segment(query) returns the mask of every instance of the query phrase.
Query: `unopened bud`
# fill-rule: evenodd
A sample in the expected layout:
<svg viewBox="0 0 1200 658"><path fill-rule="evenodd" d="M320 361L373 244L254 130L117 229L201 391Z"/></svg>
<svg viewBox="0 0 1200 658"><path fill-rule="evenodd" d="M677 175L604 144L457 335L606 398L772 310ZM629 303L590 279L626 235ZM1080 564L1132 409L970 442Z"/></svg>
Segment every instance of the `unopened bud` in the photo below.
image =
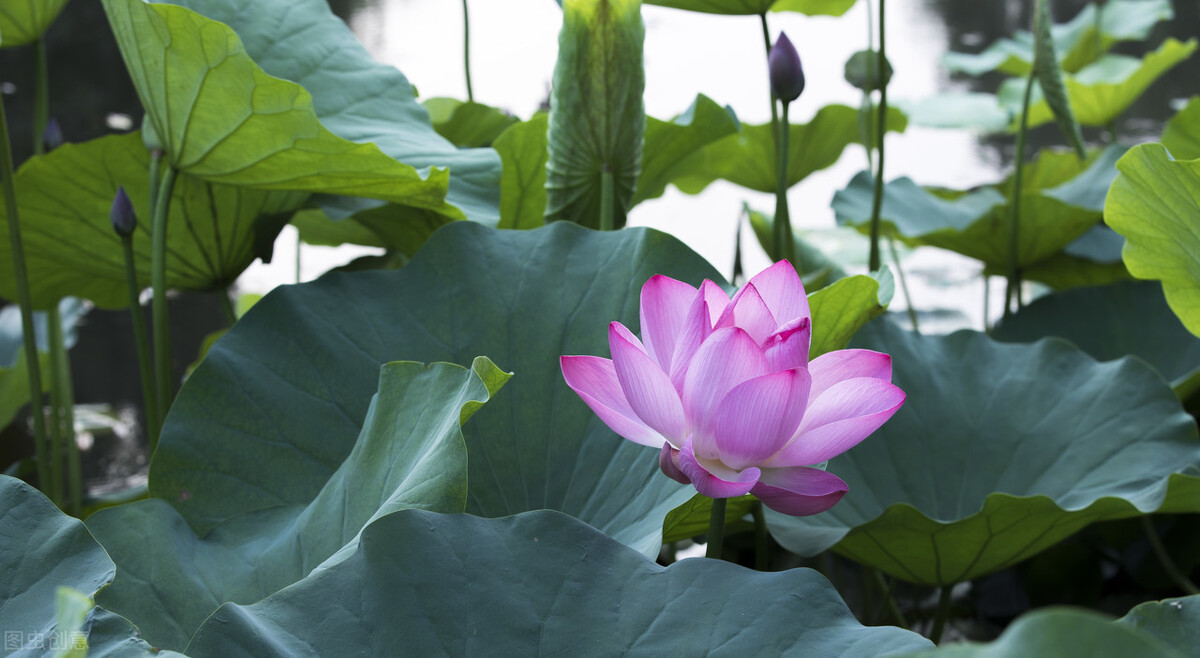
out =
<svg viewBox="0 0 1200 658"><path fill-rule="evenodd" d="M50 117L47 122L42 137L42 141L46 152L51 151L64 143L64 136L60 124L56 118Z"/></svg>
<svg viewBox="0 0 1200 658"><path fill-rule="evenodd" d="M785 34L781 33L776 43L771 49L768 60L771 89L774 96L786 103L796 100L803 91L805 84L805 80L799 56L797 52Z"/></svg>
<svg viewBox="0 0 1200 658"><path fill-rule="evenodd" d="M131 236L137 228L137 219L132 202L123 187L119 187L110 210L110 218L114 231L123 238Z"/></svg>

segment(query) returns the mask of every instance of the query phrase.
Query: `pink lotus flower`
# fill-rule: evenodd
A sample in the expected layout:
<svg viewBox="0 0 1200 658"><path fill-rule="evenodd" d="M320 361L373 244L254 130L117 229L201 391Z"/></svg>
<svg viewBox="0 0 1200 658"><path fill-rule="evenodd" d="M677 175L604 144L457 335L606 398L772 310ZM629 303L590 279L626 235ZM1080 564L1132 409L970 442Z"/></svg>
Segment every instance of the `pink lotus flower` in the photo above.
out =
<svg viewBox="0 0 1200 658"><path fill-rule="evenodd" d="M906 395L891 383L891 356L859 349L829 352L809 362L811 323L808 301L800 279L790 264L783 260L752 278L731 300L719 286L706 279L699 289L662 275L653 276L641 289L641 341L619 322L610 323L609 338L612 360L593 356L562 356L560 362L565 381L614 432L629 440L661 450L659 463L663 473L711 498L727 498L752 493L772 509L791 515L812 515L833 507L849 489L844 481L816 466L855 446L889 419L902 406Z"/></svg>

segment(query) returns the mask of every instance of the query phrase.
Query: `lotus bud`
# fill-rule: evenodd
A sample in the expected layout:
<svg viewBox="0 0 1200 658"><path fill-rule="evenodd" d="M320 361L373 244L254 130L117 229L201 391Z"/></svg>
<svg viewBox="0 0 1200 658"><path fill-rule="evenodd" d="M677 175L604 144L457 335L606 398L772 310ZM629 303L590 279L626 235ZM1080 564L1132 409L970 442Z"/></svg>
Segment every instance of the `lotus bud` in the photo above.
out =
<svg viewBox="0 0 1200 658"><path fill-rule="evenodd" d="M123 238L131 237L137 226L137 218L131 200L123 187L119 187L110 210L110 218L114 231Z"/></svg>
<svg viewBox="0 0 1200 658"><path fill-rule="evenodd" d="M771 48L768 60L770 84L773 95L785 103L789 103L797 99L804 89L805 79L798 53L784 33L781 33L775 45Z"/></svg>
<svg viewBox="0 0 1200 658"><path fill-rule="evenodd" d="M65 142L62 130L58 120L54 117L50 117L43 132L42 139L45 151L49 152Z"/></svg>

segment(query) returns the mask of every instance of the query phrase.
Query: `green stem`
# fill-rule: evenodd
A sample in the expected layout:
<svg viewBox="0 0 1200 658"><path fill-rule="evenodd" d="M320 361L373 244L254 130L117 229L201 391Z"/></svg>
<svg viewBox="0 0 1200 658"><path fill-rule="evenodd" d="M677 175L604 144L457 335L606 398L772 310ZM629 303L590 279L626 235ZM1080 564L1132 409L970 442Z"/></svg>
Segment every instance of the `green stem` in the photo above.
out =
<svg viewBox="0 0 1200 658"><path fill-rule="evenodd" d="M295 283L301 283L301 258L303 241L297 231L297 243L295 257Z"/></svg>
<svg viewBox="0 0 1200 658"><path fill-rule="evenodd" d="M13 174L13 163L6 114L2 98L0 98L0 171L0 180L3 186L11 252L19 307L21 311L23 340L27 368L39 484L45 490L50 483L49 456L46 442L45 419L42 402L42 382L32 312L32 306L23 247ZM50 499L57 504L59 500L56 493L51 491Z"/></svg>
<svg viewBox="0 0 1200 658"><path fill-rule="evenodd" d="M1200 589L1177 566L1162 543L1157 531L1149 517L1143 514L1141 521L1148 540L1155 555L1161 566L1174 583L1188 595L1195 595L1200 594Z"/></svg>
<svg viewBox="0 0 1200 658"><path fill-rule="evenodd" d="M885 70L886 54L885 0L879 0L879 44L876 69L880 78L880 101L877 109L876 146L878 155L876 165L870 231L869 272L879 271L881 260L879 245L881 214L883 193L886 121L888 112L886 79L882 79Z"/></svg>
<svg viewBox="0 0 1200 658"><path fill-rule="evenodd" d="M48 60L45 40L43 36L34 42L36 51L35 60L34 94L33 103L33 154L42 155L45 151L44 135L49 118L49 89Z"/></svg>
<svg viewBox="0 0 1200 658"><path fill-rule="evenodd" d="M470 63L470 34L468 4L468 0L462 0L463 10L464 51L464 67L468 100L470 102L474 101L471 78Z"/></svg>
<svg viewBox="0 0 1200 658"><path fill-rule="evenodd" d="M937 608L930 636L930 640L935 644L939 643L944 631L949 611L953 586L943 586L940 590L940 594Z"/></svg>
<svg viewBox="0 0 1200 658"><path fill-rule="evenodd" d="M744 204L742 212L738 216L735 226L735 245L734 261L732 271L732 277L729 282L736 286L743 275L743 268L741 250L741 233L743 221L749 211L748 206Z"/></svg>
<svg viewBox="0 0 1200 658"><path fill-rule="evenodd" d="M723 498L712 499L712 510L710 518L710 526L707 539L706 557L714 559L721 559L724 534L727 499Z"/></svg>
<svg viewBox="0 0 1200 658"><path fill-rule="evenodd" d="M146 430L150 454L153 454L158 442L160 421L156 396L156 385L148 340L140 303L140 290L137 277L136 263L131 236L122 238L124 253L126 276L130 305L131 318L139 365L146 422Z"/></svg>
<svg viewBox="0 0 1200 658"><path fill-rule="evenodd" d="M759 14L763 36L768 65L772 46L767 20L766 13ZM768 85L770 97L771 115L771 122L773 135L775 135L779 128L779 118L776 104L776 100Z"/></svg>
<svg viewBox="0 0 1200 658"><path fill-rule="evenodd" d="M875 172L874 155L876 141L872 124L873 98L871 89L865 89L863 93L862 105L860 109L860 132L866 133L864 141L868 160L868 171ZM875 51L875 38L873 22L873 9L870 0L866 0L866 20L868 36L868 51ZM878 85L877 78L872 84L872 88ZM867 125L865 131L861 128L863 124Z"/></svg>
<svg viewBox="0 0 1200 658"><path fill-rule="evenodd" d="M790 129L788 116L790 103L784 102L776 136L777 168L776 209L774 221L774 238L778 259L786 260L795 265L794 239L791 227L787 195L788 187L788 162Z"/></svg>
<svg viewBox="0 0 1200 658"><path fill-rule="evenodd" d="M992 329L990 321L990 281L991 277L985 272L982 276L983 280L983 328L984 332L991 336Z"/></svg>
<svg viewBox="0 0 1200 658"><path fill-rule="evenodd" d="M599 229L603 231L609 231L614 230L614 191L613 176L611 171L606 164L601 173L601 195L600 206Z"/></svg>
<svg viewBox="0 0 1200 658"><path fill-rule="evenodd" d="M754 504L752 512L755 528L755 569L758 571L769 571L769 548L768 535L762 503L759 501Z"/></svg>
<svg viewBox="0 0 1200 658"><path fill-rule="evenodd" d="M1012 301L1015 296L1019 308L1021 304L1019 288L1021 284L1021 278L1019 266L1019 240L1020 206L1026 137L1028 128L1028 116L1035 73L1031 71L1028 76L1022 104L1021 119L1016 141L1015 168L1010 205L1010 224L1008 266L1008 283L1005 294L1005 300L1003 318L1009 318L1012 312Z"/></svg>
<svg viewBox="0 0 1200 658"><path fill-rule="evenodd" d="M50 486L55 495L50 498L61 500L64 489L64 474L63 448L66 440L63 428L63 405L62 392L58 376L60 355L57 344L61 337L55 335L54 325L60 326L57 334L61 334L61 315L56 304L45 313L50 356L50 367L49 371L50 393L49 434L51 445Z"/></svg>
<svg viewBox="0 0 1200 658"><path fill-rule="evenodd" d="M889 248L890 255L895 267L902 292L906 302L909 319L912 324L914 332L919 333L920 332L917 314L915 310L907 283L905 274L900 262L899 256L895 246L895 242L893 238L889 236L887 240Z"/></svg>
<svg viewBox="0 0 1200 658"><path fill-rule="evenodd" d="M60 427L59 436L66 445L67 487L70 513L78 515L82 508L82 489L81 458L75 433L73 379L71 374L69 357L62 325L61 313L57 304L47 314L48 327L51 355L52 379L52 399L57 399L57 406L52 415L53 422ZM56 462L56 466L61 467L61 462Z"/></svg>
<svg viewBox="0 0 1200 658"><path fill-rule="evenodd" d="M887 605L888 609L898 626L908 629L908 623L895 600L892 588L890 584L881 572L877 570L873 570L873 574L880 589L884 600Z"/></svg>
<svg viewBox="0 0 1200 658"><path fill-rule="evenodd" d="M163 171L153 210L152 225L152 265L151 278L153 290L152 308L154 352L156 367L156 382L158 387L157 404L160 414L160 422L164 420L171 405L174 391L166 293L166 279L167 235L169 207L176 175L175 169L169 166Z"/></svg>

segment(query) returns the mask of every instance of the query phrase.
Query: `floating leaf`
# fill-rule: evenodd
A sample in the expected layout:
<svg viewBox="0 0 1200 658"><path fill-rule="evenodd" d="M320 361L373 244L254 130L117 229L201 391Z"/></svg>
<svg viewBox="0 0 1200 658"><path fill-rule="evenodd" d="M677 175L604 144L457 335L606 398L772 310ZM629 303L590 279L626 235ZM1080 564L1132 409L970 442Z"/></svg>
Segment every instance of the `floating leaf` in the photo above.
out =
<svg viewBox="0 0 1200 658"><path fill-rule="evenodd" d="M1087 157L1080 126L1076 121L1068 98L1055 49L1054 39L1051 33L1051 22L1048 0L1035 0L1034 17L1034 75L1040 86L1045 100L1069 145L1073 147L1081 158Z"/></svg>
<svg viewBox="0 0 1200 658"><path fill-rule="evenodd" d="M1193 656L1200 645L1200 595L1146 602L1137 606L1115 623L1131 627L1141 632L1158 638L1170 646L1182 649L1189 648Z"/></svg>
<svg viewBox="0 0 1200 658"><path fill-rule="evenodd" d="M251 606L224 605L201 628L187 650L196 656L378 655L392 653L468 655L698 655L727 652L733 655L780 655L798 650L816 655L869 656L932 647L926 638L895 627L861 627L826 579L808 568L761 574L718 560L696 559L661 567L576 520L552 511L536 511L499 519L439 515L410 510L385 516L367 527L354 551L290 588ZM704 596L679 595L703 590Z"/></svg>
<svg viewBox="0 0 1200 658"><path fill-rule="evenodd" d="M1200 188L1200 160L1175 161L1165 147L1158 144L1145 144L1133 148L1117 162L1119 174L1108 193L1105 218L1110 227L1126 239L1123 255L1126 266L1135 277L1160 280L1170 307L1192 334L1200 335L1200 265L1194 256L1200 252L1200 235L1195 231L1200 222L1200 199L1195 191Z"/></svg>
<svg viewBox="0 0 1200 658"><path fill-rule="evenodd" d="M423 103L430 114L430 119L436 131L456 146L469 148L491 146L495 139L509 127L519 121L516 117L502 110L478 103L461 101L453 98L438 97L428 99Z"/></svg>
<svg viewBox="0 0 1200 658"><path fill-rule="evenodd" d="M722 107L704 95L699 95L687 111L668 122L647 117L642 165L633 201L634 205L643 201L661 196L687 158L715 141L738 132L741 126L733 110L728 106Z"/></svg>
<svg viewBox="0 0 1200 658"><path fill-rule="evenodd" d="M977 130L985 132L1003 132L1012 122L1013 111L1002 105L995 94L975 92L945 92L920 99L916 101L898 101L896 105L903 110L911 124L915 125L938 128L957 128Z"/></svg>
<svg viewBox="0 0 1200 658"><path fill-rule="evenodd" d="M805 556L831 547L844 556L910 582L944 586L977 578L1028 558L1094 522L1152 513L1200 510L1200 447L1195 423L1157 372L1135 357L1100 364L1066 341L1049 339L1030 345L998 343L980 333L961 331L949 336L921 337L879 321L860 332L853 345L885 352L893 357L893 382L907 393L906 403L888 423L856 448L831 460L827 469L846 480L850 490L841 503L826 513L810 517L788 517L768 512L769 527L780 544Z"/></svg>
<svg viewBox="0 0 1200 658"><path fill-rule="evenodd" d="M148 173L149 156L138 133L110 136L79 144L66 144L43 156L33 157L17 171L18 201L33 303L36 308L45 308L67 295L85 298L104 308L125 307L129 302L122 242L109 222L109 210L119 185L125 187L141 220L132 238L141 285L149 287L151 251ZM168 236L167 286L175 289L204 290L228 287L253 260L262 256L255 248L260 239L270 244L296 208L308 197L305 193L259 190L215 184L184 174L178 177L171 200ZM0 278L0 295L16 297L11 276ZM0 268L12 269L9 245L0 245Z"/></svg>
<svg viewBox="0 0 1200 658"><path fill-rule="evenodd" d="M645 124L642 96L644 87L643 50L644 31L640 0L565 0L553 89L548 134L548 157L546 169L547 220L567 220L594 228L611 219L613 229L623 227L641 167ZM604 212L611 213L607 219L601 219Z"/></svg>
<svg viewBox="0 0 1200 658"><path fill-rule="evenodd" d="M1161 142L1177 160L1187 160L1200 158L1200 95L1191 99L1186 106L1167 122L1164 128Z"/></svg>
<svg viewBox="0 0 1200 658"><path fill-rule="evenodd" d="M500 154L503 164L503 175L501 181L500 228L534 228L544 224L546 201L546 175L548 118L546 114L537 114L528 121L512 126L496 139L495 148Z"/></svg>
<svg viewBox="0 0 1200 658"><path fill-rule="evenodd" d="M715 180L722 179L757 191L774 193L776 185L774 141L770 124L757 125L743 125L740 132L715 141L687 158L676 166L669 181L685 193L697 194ZM789 186L794 185L812 173L833 165L846 147L861 140L858 124L859 109L841 105L831 105L822 108L809 123L790 125L788 180ZM906 125L904 115L896 108L889 108L887 126L890 131L903 131Z"/></svg>
<svg viewBox="0 0 1200 658"><path fill-rule="evenodd" d="M0 47L6 48L24 45L33 42L42 36L53 22L66 4L68 0L24 0L19 2L4 2L0 7Z"/></svg>
<svg viewBox="0 0 1200 658"><path fill-rule="evenodd" d="M168 164L177 170L211 182L270 189L358 195L429 209L457 218L463 213L444 202L449 178L445 171L433 171L424 176L411 166L397 162L371 144L356 144L331 133L317 118L310 93L300 85L269 76L247 55L237 34L230 28L183 7L146 3L141 0L104 0L104 6L148 120L164 144Z"/></svg>
<svg viewBox="0 0 1200 658"><path fill-rule="evenodd" d="M360 435L326 435L322 452L350 451L332 474L317 466L289 470L281 460L272 459L280 441L273 429L259 425L256 432L224 432L240 446L236 453L206 452L207 457L195 465L212 477L245 478L224 464L231 458L252 466L256 475L239 483L260 490L318 490L308 501L259 509L245 504L243 513L213 527L201 540L167 500L157 498L103 510L88 519L89 528L119 566L116 581L99 595L101 605L138 622L145 637L157 646L182 650L197 627L224 601L251 603L300 580L356 538L365 524L390 512L413 507L444 513L462 513L466 498L466 450L459 427L505 380L485 357L478 358L472 370L448 364L391 363L383 366ZM311 404L299 390L276 383L272 395L254 400L262 411L282 415L292 406ZM193 446L163 445L155 459L185 452ZM188 380L178 402L205 394ZM167 428L188 422L188 409L170 414ZM292 454L293 461L320 457ZM245 501L229 500L224 505L242 505ZM204 371L210 355L192 377ZM197 492L198 505L206 499ZM146 543L148 535L160 540Z"/></svg>
<svg viewBox="0 0 1200 658"><path fill-rule="evenodd" d="M606 354L608 324L616 319L637 330L639 288L656 273L695 283L720 277L705 260L669 236L643 228L602 234L562 222L530 231L498 231L470 222L455 222L437 232L403 269L330 275L308 285L281 287L260 301L212 350L184 387L168 419L150 473L151 494L171 501L199 535L236 513L286 504L305 504L349 453L349 442L330 438L358 436L379 364L398 359L459 362L483 353L517 376L464 430L469 456L468 513L500 517L533 509L559 509L650 555L658 554L664 516L695 493L660 474L656 451L619 438L564 383L559 368L560 354ZM271 437L270 454L253 460L237 458L246 451L245 435ZM257 484L265 462L289 479ZM217 468L205 455L230 455ZM288 326L287 341L280 341L280 326Z"/></svg>

